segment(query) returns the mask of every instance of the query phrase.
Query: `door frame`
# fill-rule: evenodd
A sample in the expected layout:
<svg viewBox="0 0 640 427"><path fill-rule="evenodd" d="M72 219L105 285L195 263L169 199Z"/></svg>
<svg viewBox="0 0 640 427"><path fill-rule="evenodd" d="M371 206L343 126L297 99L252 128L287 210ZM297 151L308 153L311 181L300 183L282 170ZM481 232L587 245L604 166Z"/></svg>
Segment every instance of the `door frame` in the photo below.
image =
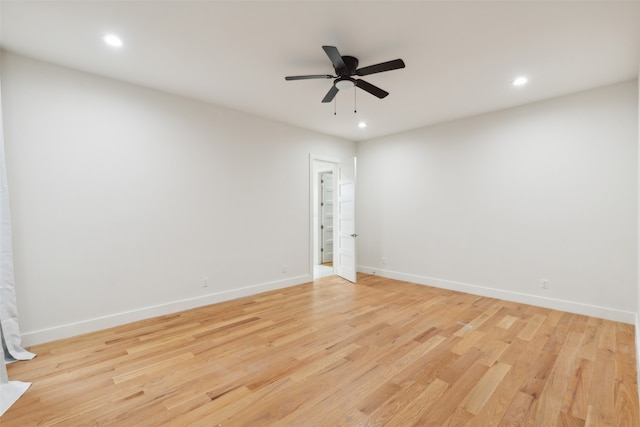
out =
<svg viewBox="0 0 640 427"><path fill-rule="evenodd" d="M329 163L333 165L332 169L334 178L333 182L334 190L334 199L337 193L335 188L337 184L337 169L342 160L340 159L328 156L310 153L309 158L309 238L309 273L313 278L315 261L314 257L315 247L319 242L315 238L314 216L316 203L314 196L314 186L316 175L314 172L314 161ZM335 249L334 251L334 269L335 267ZM334 210L335 208L335 200L334 201Z"/></svg>

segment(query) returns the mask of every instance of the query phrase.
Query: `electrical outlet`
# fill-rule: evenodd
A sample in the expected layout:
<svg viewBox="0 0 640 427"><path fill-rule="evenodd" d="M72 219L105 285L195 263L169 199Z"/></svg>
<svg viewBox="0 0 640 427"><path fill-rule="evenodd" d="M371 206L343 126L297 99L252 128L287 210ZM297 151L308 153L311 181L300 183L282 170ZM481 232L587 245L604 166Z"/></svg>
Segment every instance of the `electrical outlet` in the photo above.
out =
<svg viewBox="0 0 640 427"><path fill-rule="evenodd" d="M283 265L282 268L282 272L283 274L287 274L287 265Z"/></svg>
<svg viewBox="0 0 640 427"><path fill-rule="evenodd" d="M208 278L207 277L203 277L201 280L201 283L203 288L207 288L209 286L208 282Z"/></svg>
<svg viewBox="0 0 640 427"><path fill-rule="evenodd" d="M548 279L541 279L541 288L544 289L549 289L549 286Z"/></svg>
<svg viewBox="0 0 640 427"><path fill-rule="evenodd" d="M386 257L383 257L382 260L382 265L386 265L387 264L387 260Z"/></svg>

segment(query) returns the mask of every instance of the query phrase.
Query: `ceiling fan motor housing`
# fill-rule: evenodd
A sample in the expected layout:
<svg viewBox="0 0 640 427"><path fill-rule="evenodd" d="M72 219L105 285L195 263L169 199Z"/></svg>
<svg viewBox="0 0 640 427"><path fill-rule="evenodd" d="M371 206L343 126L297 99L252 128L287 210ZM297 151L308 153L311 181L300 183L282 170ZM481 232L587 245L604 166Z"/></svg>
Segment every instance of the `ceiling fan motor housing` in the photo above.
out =
<svg viewBox="0 0 640 427"><path fill-rule="evenodd" d="M350 56L342 56L343 61L345 65L345 68L336 68L335 70L337 75L341 77L346 77L350 76L355 75L359 62L357 58Z"/></svg>

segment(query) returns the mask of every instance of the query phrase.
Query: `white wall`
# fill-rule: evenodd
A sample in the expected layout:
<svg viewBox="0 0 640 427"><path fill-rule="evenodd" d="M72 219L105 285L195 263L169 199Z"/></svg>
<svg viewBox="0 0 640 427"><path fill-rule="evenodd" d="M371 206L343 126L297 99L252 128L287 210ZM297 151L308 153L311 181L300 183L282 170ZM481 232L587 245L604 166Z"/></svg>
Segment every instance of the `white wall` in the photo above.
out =
<svg viewBox="0 0 640 427"><path fill-rule="evenodd" d="M640 194L639 192L638 201L638 228L637 232L638 244L638 256L636 268L638 277L637 288L636 314L635 325L636 357L638 382L640 382ZM638 148L638 154L640 155L640 75L638 78L638 119L637 124ZM639 157L638 160L639 167L638 176L638 188L640 192L640 157ZM640 70L640 63L639 65L639 72Z"/></svg>
<svg viewBox="0 0 640 427"><path fill-rule="evenodd" d="M309 152L334 160L353 157L356 144L187 99L3 53L2 58L2 93L20 317L25 346L146 317L311 280ZM638 92L636 81L360 143L358 147L358 234L360 270L460 290L632 322L640 304L638 287ZM540 290L541 278L549 279L550 289ZM209 277L209 288L202 288L201 277Z"/></svg>
<svg viewBox="0 0 640 427"><path fill-rule="evenodd" d="M638 89L635 81L602 88L520 107L403 133L358 144L358 245L360 270L437 286L556 308L633 323L637 309L638 147ZM541 289L541 279L549 279L549 289Z"/></svg>
<svg viewBox="0 0 640 427"><path fill-rule="evenodd" d="M51 65L8 53L2 53L2 95L8 175L13 222L16 278L21 328L25 346L138 319L306 281L312 278L310 247L309 153L340 159L353 157L356 144L191 100ZM202 278L208 277L209 288L202 288Z"/></svg>

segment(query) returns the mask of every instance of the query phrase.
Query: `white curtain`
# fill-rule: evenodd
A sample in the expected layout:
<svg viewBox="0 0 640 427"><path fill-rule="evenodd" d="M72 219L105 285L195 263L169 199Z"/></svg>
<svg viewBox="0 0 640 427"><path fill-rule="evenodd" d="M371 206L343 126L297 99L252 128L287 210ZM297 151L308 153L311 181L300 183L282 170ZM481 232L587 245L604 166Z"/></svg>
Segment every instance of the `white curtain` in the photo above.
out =
<svg viewBox="0 0 640 427"><path fill-rule="evenodd" d="M13 263L11 227L5 158L2 101L1 88L0 91L0 339L3 349L3 356L0 362L0 417L22 396L32 383L17 381L9 381L6 366L7 361L32 359L36 355L21 348L21 338L18 324Z"/></svg>
<svg viewBox="0 0 640 427"><path fill-rule="evenodd" d="M32 359L35 355L21 347L21 338L18 321L13 263L11 226L5 157L2 103L2 94L0 89L0 326L2 346L4 351L4 357L7 361Z"/></svg>

